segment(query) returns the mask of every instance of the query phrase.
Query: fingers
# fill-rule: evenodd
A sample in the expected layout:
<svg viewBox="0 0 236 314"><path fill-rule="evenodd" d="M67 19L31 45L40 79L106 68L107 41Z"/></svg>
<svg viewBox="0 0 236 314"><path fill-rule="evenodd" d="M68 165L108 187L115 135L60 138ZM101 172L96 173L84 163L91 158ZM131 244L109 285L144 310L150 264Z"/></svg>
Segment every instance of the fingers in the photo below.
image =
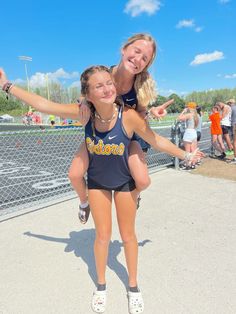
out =
<svg viewBox="0 0 236 314"><path fill-rule="evenodd" d="M191 158L190 159L191 162L194 162L198 160L199 159L201 159L205 157L205 154L197 148L192 154Z"/></svg>
<svg viewBox="0 0 236 314"><path fill-rule="evenodd" d="M164 108L164 110L160 112L160 110L158 114L160 116L157 118L162 118L167 115L167 112Z"/></svg>
<svg viewBox="0 0 236 314"><path fill-rule="evenodd" d="M163 117L167 114L167 111L160 106L156 107L152 107L151 112L151 113L155 118L159 119Z"/></svg>
<svg viewBox="0 0 236 314"><path fill-rule="evenodd" d="M83 124L81 125L86 125L89 120L90 116L90 110L87 105L88 104L85 104L82 100L81 106L80 104L79 117L79 121Z"/></svg>
<svg viewBox="0 0 236 314"><path fill-rule="evenodd" d="M164 110L166 108L174 102L174 99L171 99L161 105L161 106Z"/></svg>

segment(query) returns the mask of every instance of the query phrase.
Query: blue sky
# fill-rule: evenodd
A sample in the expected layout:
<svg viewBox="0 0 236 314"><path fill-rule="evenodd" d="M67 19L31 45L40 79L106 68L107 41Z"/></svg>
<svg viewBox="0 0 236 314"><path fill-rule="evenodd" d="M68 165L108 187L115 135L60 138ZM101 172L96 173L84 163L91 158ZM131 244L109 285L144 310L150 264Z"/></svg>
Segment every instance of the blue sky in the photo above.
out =
<svg viewBox="0 0 236 314"><path fill-rule="evenodd" d="M31 56L33 61L27 63L28 72L31 86L45 85L45 74L48 74L49 80L58 80L67 86L77 86L81 72L87 67L94 64L114 65L119 62L121 44L130 36L139 32L147 32L154 36L158 44L158 55L150 71L157 83L158 93L165 96L173 92L182 95L194 91L236 87L236 42L234 33L236 29L236 0L201 0L197 1L181 0L129 0L80 1L76 0L64 1L60 0L56 1L43 0L39 1L19 1L14 0L10 2L2 1L1 8L0 66L4 68L10 80L20 82L26 79L24 61L19 61L18 56Z"/></svg>

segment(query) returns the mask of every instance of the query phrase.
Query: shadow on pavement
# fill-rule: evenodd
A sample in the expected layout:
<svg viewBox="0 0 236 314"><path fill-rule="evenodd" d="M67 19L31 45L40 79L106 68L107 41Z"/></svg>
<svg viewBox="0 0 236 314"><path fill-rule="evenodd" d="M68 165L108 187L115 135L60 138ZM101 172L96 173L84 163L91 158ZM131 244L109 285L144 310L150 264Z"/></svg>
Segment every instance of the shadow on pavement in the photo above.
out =
<svg viewBox="0 0 236 314"><path fill-rule="evenodd" d="M68 253L70 252L74 252L75 256L81 258L88 268L88 273L95 285L97 284L96 271L94 256L93 248L95 237L95 229L85 229L87 230L75 231L70 232L68 238L60 238L43 235L39 234L35 234L29 231L24 233L24 235L37 238L43 240L60 243L64 243L66 245L64 251ZM114 271L126 288L128 284L128 276L127 271L124 265L120 261L119 263L118 257L121 252L121 248L123 247L123 243L117 240L115 240L110 242L109 251L108 262L107 264L110 269ZM147 243L152 241L150 240L144 240L138 244L141 248Z"/></svg>

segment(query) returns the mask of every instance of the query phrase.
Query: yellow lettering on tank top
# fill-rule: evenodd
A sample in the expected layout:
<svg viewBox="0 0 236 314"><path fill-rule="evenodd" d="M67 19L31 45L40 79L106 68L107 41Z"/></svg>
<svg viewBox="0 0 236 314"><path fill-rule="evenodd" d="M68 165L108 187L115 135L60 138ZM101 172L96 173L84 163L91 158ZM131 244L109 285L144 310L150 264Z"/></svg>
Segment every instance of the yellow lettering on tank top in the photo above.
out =
<svg viewBox="0 0 236 314"><path fill-rule="evenodd" d="M125 146L122 142L118 145L119 144L105 144L104 145L103 140L100 139L97 144L94 144L94 142L90 137L86 137L86 143L88 151L92 154L101 155L117 155L121 156L123 155L125 150Z"/></svg>

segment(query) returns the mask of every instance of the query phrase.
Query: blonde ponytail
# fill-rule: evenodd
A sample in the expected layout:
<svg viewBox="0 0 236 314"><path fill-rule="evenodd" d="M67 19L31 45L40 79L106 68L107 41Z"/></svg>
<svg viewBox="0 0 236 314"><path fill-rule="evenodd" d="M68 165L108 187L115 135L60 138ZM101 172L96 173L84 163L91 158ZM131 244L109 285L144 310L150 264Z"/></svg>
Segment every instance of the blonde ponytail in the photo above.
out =
<svg viewBox="0 0 236 314"><path fill-rule="evenodd" d="M144 71L136 75L135 81L134 83L134 87L137 95L138 103L141 106L146 107L151 103L155 101L157 97L156 86L155 82L148 72Z"/></svg>

